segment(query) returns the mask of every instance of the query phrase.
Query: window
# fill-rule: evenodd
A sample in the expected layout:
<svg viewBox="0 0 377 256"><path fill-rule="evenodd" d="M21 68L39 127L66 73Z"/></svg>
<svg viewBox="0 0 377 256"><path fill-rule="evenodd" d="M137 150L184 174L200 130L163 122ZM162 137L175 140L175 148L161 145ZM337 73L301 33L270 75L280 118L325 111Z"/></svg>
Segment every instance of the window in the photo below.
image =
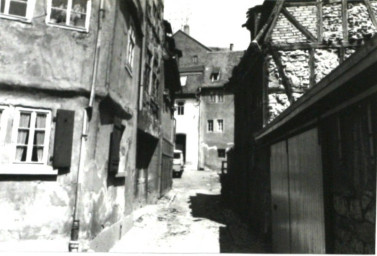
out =
<svg viewBox="0 0 377 256"><path fill-rule="evenodd" d="M217 100L218 98L217 102L221 103L224 102L224 98L222 93L219 93L217 96Z"/></svg>
<svg viewBox="0 0 377 256"><path fill-rule="evenodd" d="M135 45L135 37L134 30L132 26L131 24L128 33L128 38L127 55L127 63L126 63L128 68L132 71L134 59Z"/></svg>
<svg viewBox="0 0 377 256"><path fill-rule="evenodd" d="M215 103L216 101L216 95L215 94L211 94L210 97L210 102L211 102Z"/></svg>
<svg viewBox="0 0 377 256"><path fill-rule="evenodd" d="M13 136L15 144L15 150L14 161L17 163L41 163L46 164L48 156L48 149L50 133L51 117L51 111L40 110L21 108L17 108L16 112L14 130Z"/></svg>
<svg viewBox="0 0 377 256"><path fill-rule="evenodd" d="M25 20L29 22L31 21L33 15L35 3L35 0L0 0L0 17L2 17L12 19Z"/></svg>
<svg viewBox="0 0 377 256"><path fill-rule="evenodd" d="M224 124L222 119L218 119L220 120L217 120L217 132L223 132L224 128Z"/></svg>
<svg viewBox="0 0 377 256"><path fill-rule="evenodd" d="M218 151L218 157L221 158L225 158L226 156L226 150L224 149L220 149L216 150Z"/></svg>
<svg viewBox="0 0 377 256"><path fill-rule="evenodd" d="M78 30L89 32L89 28L91 8L91 0L47 0L47 10L46 23L50 25L68 28Z"/></svg>
<svg viewBox="0 0 377 256"><path fill-rule="evenodd" d="M181 76L180 78L181 86L186 86L187 82L187 80L188 76Z"/></svg>
<svg viewBox="0 0 377 256"><path fill-rule="evenodd" d="M178 104L177 111L178 115L184 115L184 102L179 102Z"/></svg>
<svg viewBox="0 0 377 256"><path fill-rule="evenodd" d="M212 71L210 77L211 82L219 81L220 79L220 68L216 68L215 66Z"/></svg>
<svg viewBox="0 0 377 256"><path fill-rule="evenodd" d="M145 63L144 80L144 89L149 93L150 88L151 73L152 69L151 68L153 57L152 53L151 53L148 49Z"/></svg>
<svg viewBox="0 0 377 256"><path fill-rule="evenodd" d="M214 131L213 126L213 120L208 120L207 123L207 131L209 132L213 132Z"/></svg>
<svg viewBox="0 0 377 256"><path fill-rule="evenodd" d="M196 64L198 63L198 55L197 57L196 55L192 57L192 62Z"/></svg>

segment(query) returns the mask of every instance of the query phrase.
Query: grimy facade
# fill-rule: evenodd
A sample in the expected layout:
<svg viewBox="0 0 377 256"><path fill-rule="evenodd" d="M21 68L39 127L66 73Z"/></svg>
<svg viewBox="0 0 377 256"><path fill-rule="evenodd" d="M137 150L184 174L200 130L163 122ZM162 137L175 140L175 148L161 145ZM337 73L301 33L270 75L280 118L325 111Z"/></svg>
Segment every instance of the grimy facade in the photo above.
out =
<svg viewBox="0 0 377 256"><path fill-rule="evenodd" d="M176 109L175 116L177 124L176 129L176 147L183 151L185 157L186 165L190 166L195 169L206 169L217 170L221 169L226 161L226 151L233 146L234 134L234 99L232 93L224 88L232 73L233 68L239 61L244 52L233 51L232 47L224 49L205 46L189 35L189 28L187 24L184 31L178 30L173 36L175 40L177 47L181 50L183 55L180 61L179 69L181 81L181 90L176 97Z"/></svg>
<svg viewBox="0 0 377 256"><path fill-rule="evenodd" d="M375 80L377 40L375 36L377 27L377 1L290 1L265 1L263 5L250 9L245 27L251 32L251 44L234 72L229 84L235 95L235 145L228 157L229 173L223 180L224 199L233 204L233 208L243 215L258 236L266 242L272 252L283 253L336 253L371 254L375 252L376 208L376 84Z"/></svg>
<svg viewBox="0 0 377 256"><path fill-rule="evenodd" d="M0 66L2 71L0 75L0 200L1 215L0 242L35 240L44 240L46 246L53 241L60 241L57 249L106 251L132 227L134 211L154 201L171 188L171 169L174 137L173 106L174 92L180 87L177 60L179 53L175 48L169 23L163 20L163 1L156 0L124 1L61 0L57 1L32 0L20 1L6 0L0 2ZM154 166L143 161L148 151L153 156ZM146 142L145 134L153 138L154 146Z"/></svg>

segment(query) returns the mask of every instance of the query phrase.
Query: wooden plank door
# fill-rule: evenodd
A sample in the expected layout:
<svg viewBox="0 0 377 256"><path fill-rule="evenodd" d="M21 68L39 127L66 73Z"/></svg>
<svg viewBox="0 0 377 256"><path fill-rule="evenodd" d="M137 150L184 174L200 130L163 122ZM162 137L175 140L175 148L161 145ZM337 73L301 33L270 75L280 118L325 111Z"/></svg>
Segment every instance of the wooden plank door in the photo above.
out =
<svg viewBox="0 0 377 256"><path fill-rule="evenodd" d="M310 253L321 254L326 252L325 243L324 197L323 194L323 184L321 150L319 143L317 129L315 128L293 137L288 140L289 176L290 211L291 241L291 253Z"/></svg>
<svg viewBox="0 0 377 256"><path fill-rule="evenodd" d="M290 253L290 220L289 207L289 179L288 166L287 145L287 141L283 141L271 146L271 154L270 163L271 173L272 219L272 230L273 252L278 253Z"/></svg>

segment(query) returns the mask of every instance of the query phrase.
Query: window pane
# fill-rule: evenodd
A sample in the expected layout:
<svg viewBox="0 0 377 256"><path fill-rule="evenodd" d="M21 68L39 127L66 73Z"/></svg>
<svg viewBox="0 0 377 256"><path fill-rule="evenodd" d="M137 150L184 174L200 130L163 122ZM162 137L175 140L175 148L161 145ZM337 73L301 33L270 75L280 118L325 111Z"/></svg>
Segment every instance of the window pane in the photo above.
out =
<svg viewBox="0 0 377 256"><path fill-rule="evenodd" d="M70 25L78 27L85 27L86 15L81 13L73 12L71 12L70 23Z"/></svg>
<svg viewBox="0 0 377 256"><path fill-rule="evenodd" d="M40 128L38 129L46 128L46 122L47 114L37 114L36 121L35 129L36 128Z"/></svg>
<svg viewBox="0 0 377 256"><path fill-rule="evenodd" d="M27 145L28 143L29 135L29 131L27 130L20 130L18 131L17 144Z"/></svg>
<svg viewBox="0 0 377 256"><path fill-rule="evenodd" d="M52 7L55 7L63 9L67 9L67 6L68 0L52 0Z"/></svg>
<svg viewBox="0 0 377 256"><path fill-rule="evenodd" d="M21 162L22 162L26 161L27 149L27 147L25 146L17 146L16 153L16 161Z"/></svg>
<svg viewBox="0 0 377 256"><path fill-rule="evenodd" d="M43 147L39 147L35 146L33 147L32 158L32 162L42 162L43 158Z"/></svg>
<svg viewBox="0 0 377 256"><path fill-rule="evenodd" d="M19 16L25 17L26 16L27 4L27 0L22 0L25 2L17 2L11 1L10 4L9 10L9 14Z"/></svg>
<svg viewBox="0 0 377 256"><path fill-rule="evenodd" d="M41 146L41 145L43 146L44 144L45 134L44 130L43 132L39 131L36 131L34 137L34 145L38 145Z"/></svg>
<svg viewBox="0 0 377 256"><path fill-rule="evenodd" d="M4 13L5 1L6 0L0 0L0 12L3 13Z"/></svg>
<svg viewBox="0 0 377 256"><path fill-rule="evenodd" d="M65 24L66 22L66 11L64 10L55 9L51 9L50 23L57 23L57 24L61 23Z"/></svg>
<svg viewBox="0 0 377 256"><path fill-rule="evenodd" d="M21 128L29 128L30 126L31 117L31 113L21 113L20 117L20 121L19 126Z"/></svg>
<svg viewBox="0 0 377 256"><path fill-rule="evenodd" d="M87 1L88 0L73 0L72 3L72 11L77 12L86 13Z"/></svg>

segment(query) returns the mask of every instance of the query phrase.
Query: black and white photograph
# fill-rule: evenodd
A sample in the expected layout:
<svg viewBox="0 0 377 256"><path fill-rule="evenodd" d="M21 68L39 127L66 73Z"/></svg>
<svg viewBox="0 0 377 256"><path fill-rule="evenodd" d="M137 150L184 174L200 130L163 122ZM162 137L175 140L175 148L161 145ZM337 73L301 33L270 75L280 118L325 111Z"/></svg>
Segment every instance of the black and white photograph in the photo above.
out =
<svg viewBox="0 0 377 256"><path fill-rule="evenodd" d="M46 254L95 253L120 255L135 254L376 254L377 114L377 0L0 0L0 253Z"/></svg>

